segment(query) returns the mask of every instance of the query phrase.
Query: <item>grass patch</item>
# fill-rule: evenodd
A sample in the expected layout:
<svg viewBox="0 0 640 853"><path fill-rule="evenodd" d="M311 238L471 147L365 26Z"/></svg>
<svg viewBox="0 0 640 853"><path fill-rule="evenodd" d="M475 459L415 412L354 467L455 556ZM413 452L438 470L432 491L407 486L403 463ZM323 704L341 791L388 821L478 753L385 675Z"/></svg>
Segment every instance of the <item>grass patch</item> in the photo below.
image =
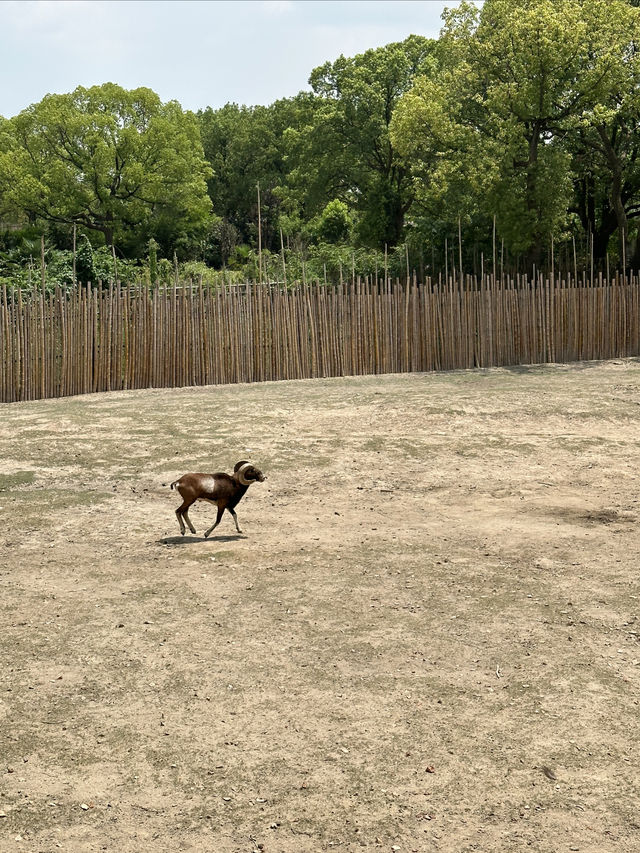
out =
<svg viewBox="0 0 640 853"><path fill-rule="evenodd" d="M35 471L21 470L10 474L0 474L0 492L7 491L12 491L19 488L19 487L32 484L35 480Z"/></svg>

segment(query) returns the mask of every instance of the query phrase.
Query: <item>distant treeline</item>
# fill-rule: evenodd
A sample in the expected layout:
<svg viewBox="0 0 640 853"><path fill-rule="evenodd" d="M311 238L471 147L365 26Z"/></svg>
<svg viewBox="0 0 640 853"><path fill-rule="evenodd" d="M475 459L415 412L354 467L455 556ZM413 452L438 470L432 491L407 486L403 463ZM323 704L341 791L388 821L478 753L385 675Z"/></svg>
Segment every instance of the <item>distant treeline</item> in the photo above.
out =
<svg viewBox="0 0 640 853"><path fill-rule="evenodd" d="M445 12L439 40L417 36L313 69L309 78L310 90L264 107L230 105L193 114L145 89L125 90L113 83L47 97L10 119L0 118L0 282L23 286L107 280L166 282L185 277L213 284L242 280L346 280L355 275L404 275L409 267L422 277L461 267L477 274L484 268L530 273L533 268L640 267L638 224L640 213L640 11L637 0L486 0L480 9L467 1Z"/></svg>

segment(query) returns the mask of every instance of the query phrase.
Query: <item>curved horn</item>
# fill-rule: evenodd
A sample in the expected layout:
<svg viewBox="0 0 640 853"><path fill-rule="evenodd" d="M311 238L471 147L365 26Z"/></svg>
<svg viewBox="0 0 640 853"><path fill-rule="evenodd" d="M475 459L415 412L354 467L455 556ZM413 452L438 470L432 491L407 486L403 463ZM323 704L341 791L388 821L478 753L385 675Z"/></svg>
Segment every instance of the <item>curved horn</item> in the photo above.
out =
<svg viewBox="0 0 640 853"><path fill-rule="evenodd" d="M246 486L250 485L253 481L248 479L244 476L244 472L249 468L253 467L249 462L245 463L237 470L236 475L238 480L241 484Z"/></svg>

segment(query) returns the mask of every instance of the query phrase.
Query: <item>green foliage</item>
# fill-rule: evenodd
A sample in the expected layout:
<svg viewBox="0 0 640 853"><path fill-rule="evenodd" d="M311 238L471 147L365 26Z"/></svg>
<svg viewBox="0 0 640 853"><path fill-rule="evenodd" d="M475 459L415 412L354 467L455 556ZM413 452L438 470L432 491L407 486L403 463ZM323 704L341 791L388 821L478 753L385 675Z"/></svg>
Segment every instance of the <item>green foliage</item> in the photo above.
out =
<svg viewBox="0 0 640 853"><path fill-rule="evenodd" d="M287 285L291 286L306 281L325 281L331 285L350 282L355 277L377 277L382 281L385 271L385 257L383 252L341 243L319 242L308 245L303 251L298 246L284 251ZM256 281L260 279L258 253L246 245L239 248L233 260L233 268L223 272L225 282ZM282 284L285 280L282 254L263 249L262 256L263 281ZM386 266L388 278L406 277L406 255L404 246L399 246L387 255Z"/></svg>
<svg viewBox="0 0 640 853"><path fill-rule="evenodd" d="M293 174L294 182L305 189L303 201L310 211L321 210L330 199L337 198L348 204L357 214L356 229L360 241L367 246L382 248L385 244L394 245L402 239L405 215L412 201L412 184L409 167L398 159L389 132L389 128L397 101L412 85L417 75L433 70L435 64L433 42L420 36L410 36L407 40L369 51L354 58L341 57L314 70L310 78L310 83L319 101L313 124L304 128L296 141L299 164Z"/></svg>
<svg viewBox="0 0 640 853"><path fill-rule="evenodd" d="M81 283L86 284L90 282L94 283L97 281L93 258L93 250L90 241L86 235L81 235L77 248L76 259L76 274L77 280Z"/></svg>
<svg viewBox="0 0 640 853"><path fill-rule="evenodd" d="M417 215L428 223L443 209L451 227L458 215L469 222L478 217L488 223L496 213L500 233L513 251L527 251L532 260L538 260L551 234L561 232L568 224L574 189L571 146L598 115L603 122L603 101L618 105L639 88L633 74L638 17L623 0L486 0L481 9L467 2L445 13L445 26L438 47L442 70L435 78L419 80L397 107L390 134L416 178Z"/></svg>
<svg viewBox="0 0 640 853"><path fill-rule="evenodd" d="M28 228L8 230L0 233L0 284L15 284L19 286L27 286L37 280L39 273L40 243L40 235L37 228L29 227Z"/></svg>
<svg viewBox="0 0 640 853"><path fill-rule="evenodd" d="M338 199L334 199L326 205L323 211L312 224L314 236L320 241L330 243L341 243L348 242L351 236L353 228L353 220L348 205Z"/></svg>
<svg viewBox="0 0 640 853"><path fill-rule="evenodd" d="M147 236L158 231L166 240L181 228L191 232L206 221L210 208L205 181L211 172L204 159L196 119L173 101L163 105L156 94L145 88L128 91L111 83L86 89L80 86L71 94L49 95L0 127L0 192L5 210L22 210L27 216L51 222L79 225L101 234L106 244L116 243L136 253Z"/></svg>
<svg viewBox="0 0 640 853"><path fill-rule="evenodd" d="M351 281L354 276L374 276L376 269L382 277L384 266L384 255L380 252L362 247L357 248L343 244L337 244L329 242L322 242L309 248L306 275L307 279L323 281L326 274L327 282Z"/></svg>
<svg viewBox="0 0 640 853"><path fill-rule="evenodd" d="M257 243L257 189L260 184L262 231L263 245L277 251L279 240L278 220L288 195L285 186L290 167L286 159L292 135L310 119L315 104L309 95L301 93L296 98L279 100L268 107L241 107L231 103L216 111L209 108L198 114L201 136L206 156L214 171L207 183L215 212L220 218L220 224L212 236L211 247L216 262L222 265L227 264L236 246L245 242Z"/></svg>
<svg viewBox="0 0 640 853"><path fill-rule="evenodd" d="M288 283L305 279L347 280L356 275L406 274L406 244L412 267L429 273L458 263L457 240L460 225L466 267L478 266L492 254L494 216L497 247L508 263L541 264L553 236L556 252L572 250L573 238L584 257L625 259L640 267L640 145L640 12L630 0L486 0L481 6L465 0L445 13L442 34L436 42L419 36L323 64L310 72L311 91L255 108L233 104L192 115L144 88L127 91L111 83L47 97L10 120L0 118L0 278L27 286L40 281L40 235L45 234L47 282L68 286L72 279L72 233L78 229L77 279L113 279L112 245L116 247L119 279L171 284L177 274L215 286L224 278L284 280L281 245L283 239Z"/></svg>
<svg viewBox="0 0 640 853"><path fill-rule="evenodd" d="M179 270L179 278L183 281L190 281L196 283L202 282L205 285L211 287L219 287L224 284L239 283L246 280L243 273L226 270L215 270L210 268L203 261L189 261L180 265Z"/></svg>

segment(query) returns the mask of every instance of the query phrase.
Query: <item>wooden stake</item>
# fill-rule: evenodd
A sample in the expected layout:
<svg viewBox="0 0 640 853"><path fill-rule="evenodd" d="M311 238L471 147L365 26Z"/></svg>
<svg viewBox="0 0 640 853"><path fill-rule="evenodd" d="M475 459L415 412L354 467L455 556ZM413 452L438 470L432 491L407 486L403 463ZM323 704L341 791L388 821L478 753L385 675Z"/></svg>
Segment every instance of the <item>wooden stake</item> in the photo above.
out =
<svg viewBox="0 0 640 853"><path fill-rule="evenodd" d="M286 289L287 285L286 264L285 257L283 237L282 227L280 229L281 254L283 270L284 286Z"/></svg>
<svg viewBox="0 0 640 853"><path fill-rule="evenodd" d="M45 288L45 284L46 280L45 271L46 268L45 263L45 242L44 233L41 236L41 284L43 289Z"/></svg>
<svg viewBox="0 0 640 853"><path fill-rule="evenodd" d="M76 282L76 235L77 227L75 222L73 228L73 268L72 272L73 284L75 288Z"/></svg>
<svg viewBox="0 0 640 853"><path fill-rule="evenodd" d="M493 255L493 278L495 282L496 276L496 216L494 213L493 218L492 251Z"/></svg>
<svg viewBox="0 0 640 853"><path fill-rule="evenodd" d="M448 241L445 236L445 282L447 286L449 281L448 264Z"/></svg>
<svg viewBox="0 0 640 853"><path fill-rule="evenodd" d="M261 224L261 213L260 190L260 186L258 181L257 188L258 219L258 241L259 263L259 281L262 282L262 247Z"/></svg>
<svg viewBox="0 0 640 853"><path fill-rule="evenodd" d="M462 259L462 248L461 225L461 218L459 215L458 222L459 251L459 263L460 279L461 287L465 286L464 285L464 279Z"/></svg>

